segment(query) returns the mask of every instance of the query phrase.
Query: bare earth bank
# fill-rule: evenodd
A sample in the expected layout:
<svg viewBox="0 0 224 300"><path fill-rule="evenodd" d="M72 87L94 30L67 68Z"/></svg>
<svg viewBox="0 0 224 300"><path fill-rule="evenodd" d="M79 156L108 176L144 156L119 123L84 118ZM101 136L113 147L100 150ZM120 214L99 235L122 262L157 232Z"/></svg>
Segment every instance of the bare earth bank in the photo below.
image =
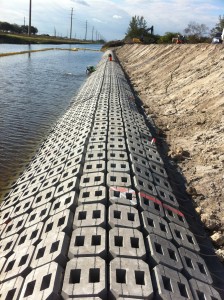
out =
<svg viewBox="0 0 224 300"><path fill-rule="evenodd" d="M209 230L211 238L217 250L216 252L220 259L224 262L224 177L223 173L224 161L224 45L196 44L198 45L126 45L116 50L117 56L133 85L135 90L143 102L146 111L153 119L156 125L166 137L166 141L169 147L168 156L177 162L182 170L187 182L186 190L195 202L196 210L205 226Z"/></svg>

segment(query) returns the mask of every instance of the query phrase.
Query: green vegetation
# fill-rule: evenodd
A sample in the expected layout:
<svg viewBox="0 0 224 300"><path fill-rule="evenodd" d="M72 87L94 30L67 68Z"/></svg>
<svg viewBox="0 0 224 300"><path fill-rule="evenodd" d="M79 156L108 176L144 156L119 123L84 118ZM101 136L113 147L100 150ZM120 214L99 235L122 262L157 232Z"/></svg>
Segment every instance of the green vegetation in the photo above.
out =
<svg viewBox="0 0 224 300"><path fill-rule="evenodd" d="M88 44L93 42L91 41L86 41L74 39L69 40L71 39L64 38L54 37L43 35L28 36L23 34L19 34L1 33L0 31L0 43L4 43L21 44ZM102 43L102 41L97 41L97 43Z"/></svg>
<svg viewBox="0 0 224 300"><path fill-rule="evenodd" d="M220 14L218 22L215 26L211 31L211 36L214 37L217 32L222 32L222 31L224 28L224 14L222 17Z"/></svg>
<svg viewBox="0 0 224 300"><path fill-rule="evenodd" d="M126 41L130 41L134 38L136 38L140 40L142 42L146 44L153 43L155 43L157 39L155 35L153 33L153 27L152 25L149 29L147 26L147 23L143 16L139 17L140 16L133 16L131 20L126 34L124 40Z"/></svg>
<svg viewBox="0 0 224 300"><path fill-rule="evenodd" d="M27 34L28 32L28 26L22 25L22 26L15 24L11 24L7 22L0 22L0 31L7 32L22 34ZM36 27L31 26L31 33L35 35L36 33L37 35L38 29Z"/></svg>

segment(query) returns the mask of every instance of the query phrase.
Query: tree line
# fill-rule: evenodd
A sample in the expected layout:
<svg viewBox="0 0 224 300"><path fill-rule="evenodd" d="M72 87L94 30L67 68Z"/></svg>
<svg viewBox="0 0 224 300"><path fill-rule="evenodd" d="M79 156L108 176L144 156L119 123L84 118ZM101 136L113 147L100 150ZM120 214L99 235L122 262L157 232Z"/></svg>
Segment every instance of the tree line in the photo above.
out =
<svg viewBox="0 0 224 300"><path fill-rule="evenodd" d="M149 33L149 29L154 27L148 28L147 23L143 16L139 17L140 16L134 16L131 20L125 36L124 41L128 41L134 38L137 38L141 40L141 42L148 44L149 43L171 43L172 39L180 35L180 32L167 32L162 36L158 35L154 35L152 29ZM217 23L214 28L210 29L204 24L200 24L196 22L190 22L187 26L183 31L186 39L189 43L195 43L210 42L212 37L218 32L222 32L224 25L224 15L222 16L220 15Z"/></svg>
<svg viewBox="0 0 224 300"><path fill-rule="evenodd" d="M28 27L30 26L25 25L19 26L21 25L15 24L11 24L7 22L0 22L0 31L4 32L20 34L27 34L28 32ZM35 27L31 26L31 34L35 34L34 35L38 33L38 29Z"/></svg>

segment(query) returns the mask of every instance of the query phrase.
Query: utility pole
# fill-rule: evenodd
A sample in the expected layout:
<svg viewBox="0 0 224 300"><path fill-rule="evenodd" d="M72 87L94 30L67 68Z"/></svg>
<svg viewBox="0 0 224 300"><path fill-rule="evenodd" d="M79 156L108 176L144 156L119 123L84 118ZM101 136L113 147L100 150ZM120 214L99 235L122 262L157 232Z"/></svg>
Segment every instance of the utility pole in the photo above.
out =
<svg viewBox="0 0 224 300"><path fill-rule="evenodd" d="M87 39L87 22L86 20L86 24L85 37L85 42Z"/></svg>
<svg viewBox="0 0 224 300"><path fill-rule="evenodd" d="M93 25L92 32L92 43L93 41L93 37L94 31L94 27Z"/></svg>
<svg viewBox="0 0 224 300"><path fill-rule="evenodd" d="M25 26L25 15L24 17L24 28Z"/></svg>
<svg viewBox="0 0 224 300"><path fill-rule="evenodd" d="M70 41L72 37L72 28L73 14L73 7L71 10L71 19L70 32Z"/></svg>
<svg viewBox="0 0 224 300"><path fill-rule="evenodd" d="M30 0L29 11L29 24L28 31L28 35L31 36L31 19L32 5L32 0Z"/></svg>

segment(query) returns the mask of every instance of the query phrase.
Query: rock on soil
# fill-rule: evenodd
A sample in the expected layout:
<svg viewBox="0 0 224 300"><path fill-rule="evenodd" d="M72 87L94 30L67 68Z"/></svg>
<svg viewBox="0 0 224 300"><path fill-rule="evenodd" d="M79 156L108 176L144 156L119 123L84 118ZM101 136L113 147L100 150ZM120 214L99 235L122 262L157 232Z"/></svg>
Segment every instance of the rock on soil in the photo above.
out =
<svg viewBox="0 0 224 300"><path fill-rule="evenodd" d="M163 133L169 148L167 153L172 160L176 161L182 170L187 182L186 190L195 202L196 210L201 217L202 221L209 231L214 244L217 249L216 253L223 261L224 253L224 209L224 124L224 45L201 44L191 45L126 45L116 50L117 57L129 77L134 88L144 105L146 111L153 119L156 125Z"/></svg>

